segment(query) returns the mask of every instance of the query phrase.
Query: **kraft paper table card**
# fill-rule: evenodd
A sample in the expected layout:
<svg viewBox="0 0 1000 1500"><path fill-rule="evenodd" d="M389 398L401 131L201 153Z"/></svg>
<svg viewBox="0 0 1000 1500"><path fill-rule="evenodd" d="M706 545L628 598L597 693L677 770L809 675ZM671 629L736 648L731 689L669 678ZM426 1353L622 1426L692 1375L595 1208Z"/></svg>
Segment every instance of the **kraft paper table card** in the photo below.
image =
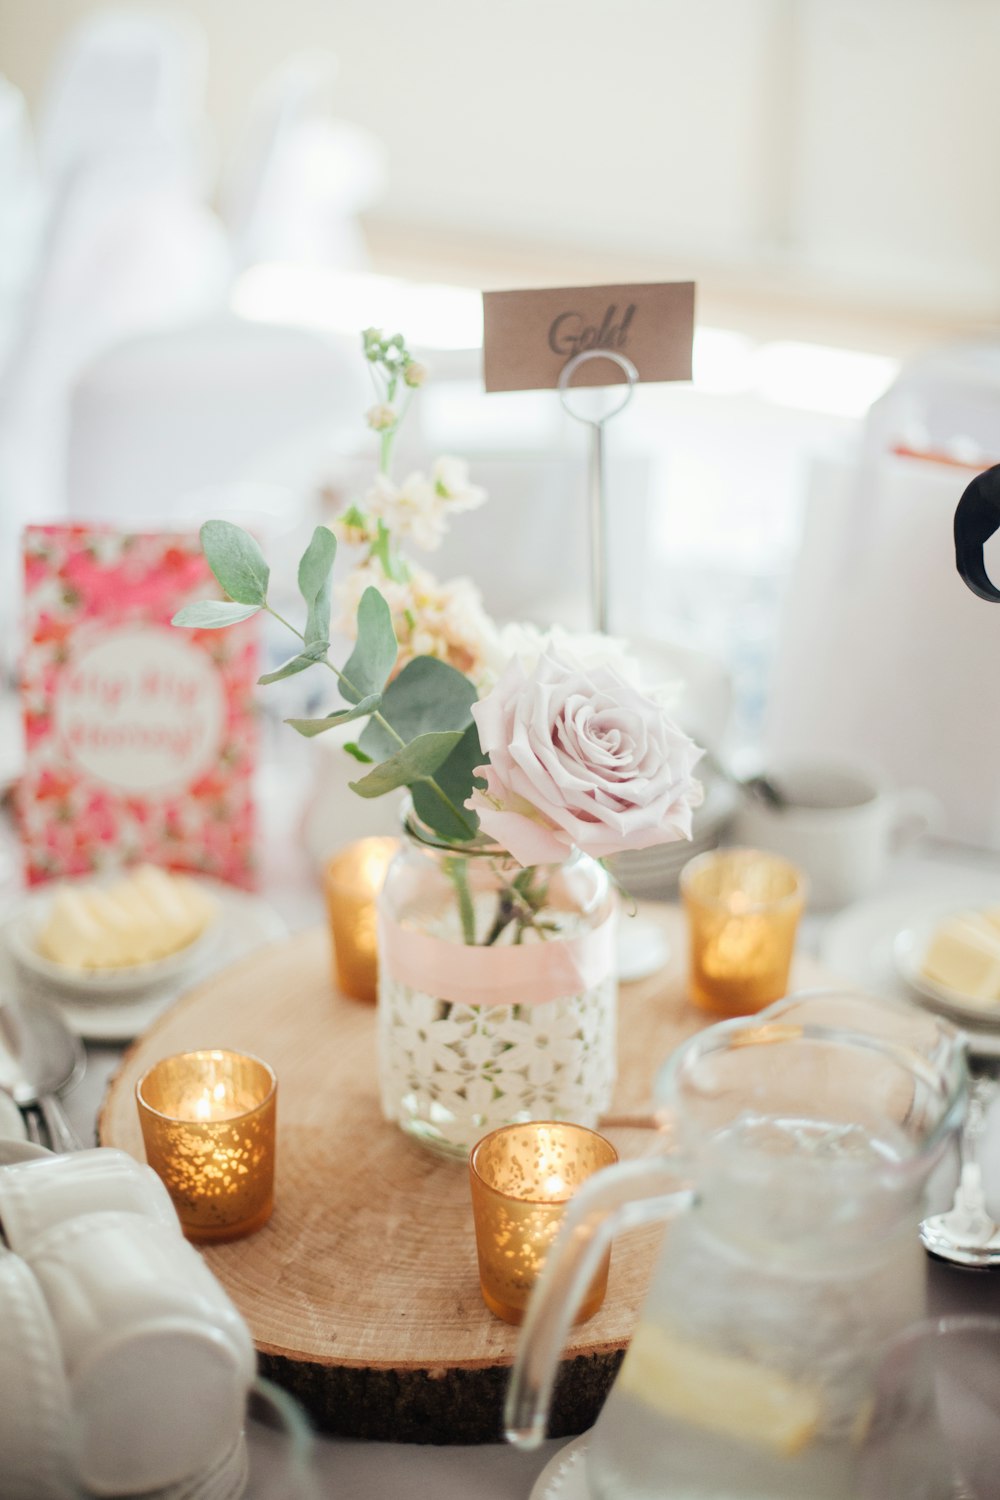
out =
<svg viewBox="0 0 1000 1500"><path fill-rule="evenodd" d="M694 282L681 282L484 292L484 381L487 392L556 388L562 370L574 355L603 348L628 358L636 369L639 382L691 380L694 321ZM606 361L596 359L579 368L573 380L575 385L605 385L622 381L622 373Z"/></svg>
<svg viewBox="0 0 1000 1500"><path fill-rule="evenodd" d="M183 602L220 595L195 536L163 533L141 535L78 525L28 527L24 535L25 619L21 686L27 760L17 797L28 883L139 861L196 871L245 887L254 885L254 774L257 749L254 686L258 672L258 621L252 620L226 631L179 631L169 621Z"/></svg>

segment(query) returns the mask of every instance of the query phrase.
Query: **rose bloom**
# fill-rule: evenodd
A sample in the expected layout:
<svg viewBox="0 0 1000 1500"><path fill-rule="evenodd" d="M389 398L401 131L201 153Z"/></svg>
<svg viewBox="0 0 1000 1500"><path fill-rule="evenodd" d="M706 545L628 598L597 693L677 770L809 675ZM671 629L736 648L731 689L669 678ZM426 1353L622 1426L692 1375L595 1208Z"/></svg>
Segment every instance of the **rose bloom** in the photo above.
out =
<svg viewBox="0 0 1000 1500"><path fill-rule="evenodd" d="M553 654L563 662L588 672L598 667L609 667L638 688L643 679L641 667L625 639L598 632L569 631L558 624L543 628L528 622L510 622L496 632L495 646L481 690L481 697L491 688L513 658L517 658L529 674L544 654ZM653 683L645 679L645 692L669 711L681 697L682 684L678 679L659 680Z"/></svg>
<svg viewBox="0 0 1000 1500"><path fill-rule="evenodd" d="M487 765L477 773L486 779L486 791L475 791L466 805L477 812L484 832L501 843L521 865L561 862L575 845L596 858L691 837L692 810L702 802L702 786L691 774L702 752L667 716L661 705L609 665L587 670L549 650L529 672L517 658L511 661L491 693L472 707Z"/></svg>

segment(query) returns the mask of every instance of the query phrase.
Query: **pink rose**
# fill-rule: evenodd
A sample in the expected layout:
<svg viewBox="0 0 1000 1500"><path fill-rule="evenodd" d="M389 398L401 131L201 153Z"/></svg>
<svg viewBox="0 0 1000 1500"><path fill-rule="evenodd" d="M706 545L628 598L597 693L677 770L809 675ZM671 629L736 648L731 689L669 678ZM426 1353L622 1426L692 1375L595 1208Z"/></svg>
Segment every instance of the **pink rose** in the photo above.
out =
<svg viewBox="0 0 1000 1500"><path fill-rule="evenodd" d="M467 805L478 813L484 833L499 841L521 865L560 862L574 845L597 858L691 837L691 813L702 800L702 786L691 774L702 752L668 717L660 705L608 665L586 670L548 651L529 674L515 657L508 665L490 694L472 707L487 765L478 774L486 778L487 790L474 792Z"/></svg>

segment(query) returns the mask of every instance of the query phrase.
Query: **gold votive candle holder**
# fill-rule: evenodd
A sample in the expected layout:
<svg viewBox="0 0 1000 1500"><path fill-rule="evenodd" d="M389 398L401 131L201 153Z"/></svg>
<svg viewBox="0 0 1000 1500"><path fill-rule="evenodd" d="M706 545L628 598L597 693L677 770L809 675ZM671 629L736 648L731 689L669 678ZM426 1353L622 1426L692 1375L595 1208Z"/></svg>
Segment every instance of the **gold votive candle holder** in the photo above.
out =
<svg viewBox="0 0 1000 1500"><path fill-rule="evenodd" d="M192 1241L207 1242L234 1239L258 1230L271 1217L274 1200L277 1081L271 1068L256 1057L227 1050L205 1050L173 1055L153 1065L136 1083L137 1103L148 1164L162 1180L174 1204L185 1236Z"/></svg>
<svg viewBox="0 0 1000 1500"><path fill-rule="evenodd" d="M618 1161L616 1149L598 1133L578 1125L547 1121L505 1125L483 1137L472 1149L469 1159L471 1190L481 1289L485 1305L497 1316L514 1325L522 1322L531 1292L543 1268L550 1247L560 1227L568 1200L582 1183L595 1172ZM610 1260L610 1250L595 1275L575 1321L583 1322L596 1312L605 1298Z"/></svg>
<svg viewBox="0 0 1000 1500"><path fill-rule="evenodd" d="M745 848L725 848L701 854L683 867L680 879L681 896L689 930L689 994L694 1003L705 1011L727 1017L755 1013L785 995L806 888L804 874L790 861L769 852Z"/></svg>
<svg viewBox="0 0 1000 1500"><path fill-rule="evenodd" d="M378 967L376 902L390 864L399 847L399 841L389 837L368 837L348 845L329 860L324 870L324 888L332 945L334 983L341 993L357 1000L374 1003L377 996Z"/></svg>

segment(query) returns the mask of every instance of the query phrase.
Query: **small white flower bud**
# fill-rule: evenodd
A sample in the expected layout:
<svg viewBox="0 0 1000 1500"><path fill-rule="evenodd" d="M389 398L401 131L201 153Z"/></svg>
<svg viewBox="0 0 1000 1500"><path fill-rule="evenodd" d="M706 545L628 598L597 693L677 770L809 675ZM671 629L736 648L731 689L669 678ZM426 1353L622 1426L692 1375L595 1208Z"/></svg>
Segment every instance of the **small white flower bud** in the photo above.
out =
<svg viewBox="0 0 1000 1500"><path fill-rule="evenodd" d="M366 420L369 427L376 431L387 431L396 425L397 418L396 413L392 407L386 404L376 404L369 409L366 414Z"/></svg>

